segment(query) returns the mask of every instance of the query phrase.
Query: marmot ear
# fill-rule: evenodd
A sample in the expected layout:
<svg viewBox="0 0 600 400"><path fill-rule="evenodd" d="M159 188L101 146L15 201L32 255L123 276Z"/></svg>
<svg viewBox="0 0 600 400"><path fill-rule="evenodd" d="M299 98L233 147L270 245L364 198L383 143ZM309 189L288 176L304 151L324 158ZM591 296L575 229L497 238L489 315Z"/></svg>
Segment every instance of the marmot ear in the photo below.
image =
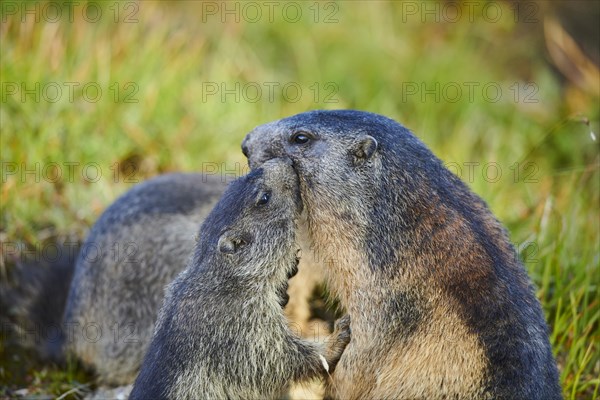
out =
<svg viewBox="0 0 600 400"><path fill-rule="evenodd" d="M228 254L233 254L237 252L240 248L244 247L248 242L244 239L231 235L231 233L224 233L219 239L218 244L218 248L221 253Z"/></svg>
<svg viewBox="0 0 600 400"><path fill-rule="evenodd" d="M357 139L353 145L352 149L352 153L354 160L355 165L361 165L372 157L377 150L378 146L376 139L369 135L363 135Z"/></svg>

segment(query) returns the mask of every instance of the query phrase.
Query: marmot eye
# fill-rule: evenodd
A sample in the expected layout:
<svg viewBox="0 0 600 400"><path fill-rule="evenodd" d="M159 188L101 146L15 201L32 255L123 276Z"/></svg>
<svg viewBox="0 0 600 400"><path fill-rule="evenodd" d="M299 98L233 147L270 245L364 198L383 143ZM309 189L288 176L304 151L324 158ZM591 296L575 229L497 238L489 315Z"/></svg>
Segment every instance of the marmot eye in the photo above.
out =
<svg viewBox="0 0 600 400"><path fill-rule="evenodd" d="M308 134L306 132L302 132L302 131L294 134L291 139L293 143L298 144L304 144L308 142L309 142L310 138Z"/></svg>
<svg viewBox="0 0 600 400"><path fill-rule="evenodd" d="M264 205L268 203L270 199L271 195L269 192L264 192L259 198L257 202L257 205Z"/></svg>

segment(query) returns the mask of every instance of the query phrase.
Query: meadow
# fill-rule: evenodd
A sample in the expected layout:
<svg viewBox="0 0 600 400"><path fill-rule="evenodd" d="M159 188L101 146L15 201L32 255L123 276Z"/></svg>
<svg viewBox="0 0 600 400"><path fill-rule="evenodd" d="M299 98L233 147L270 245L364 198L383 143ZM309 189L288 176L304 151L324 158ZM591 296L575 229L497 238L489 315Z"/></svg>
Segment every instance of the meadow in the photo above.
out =
<svg viewBox="0 0 600 400"><path fill-rule="evenodd" d="M455 4L413 1L259 2L189 2L165 3L145 0L116 2L3 2L0 32L0 113L1 185L0 240L2 244L0 275L5 280L23 251L43 256L47 244L64 237L82 240L90 226L114 199L138 181L169 171L202 171L206 173L239 175L247 169L240 147L241 139L256 125L311 109L359 109L384 114L406 125L483 198L506 227L537 289L550 329L565 399L597 399L600 385L600 162L599 149L600 85L598 69L562 25L559 10L539 2L471 2ZM25 387L30 394L77 395L77 388L94 384L73 362L67 368L35 362L2 341L0 347L0 398ZM597 16L596 7L578 12Z"/></svg>

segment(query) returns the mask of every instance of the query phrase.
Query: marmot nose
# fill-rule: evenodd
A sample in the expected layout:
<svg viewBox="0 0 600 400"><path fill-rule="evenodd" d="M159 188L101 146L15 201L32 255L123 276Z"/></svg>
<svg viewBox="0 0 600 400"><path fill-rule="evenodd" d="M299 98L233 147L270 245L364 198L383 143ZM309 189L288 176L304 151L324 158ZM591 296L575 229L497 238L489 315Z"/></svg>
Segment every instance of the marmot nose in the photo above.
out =
<svg viewBox="0 0 600 400"><path fill-rule="evenodd" d="M242 143L241 148L242 152L246 158L249 158L249 151L248 147L246 143Z"/></svg>

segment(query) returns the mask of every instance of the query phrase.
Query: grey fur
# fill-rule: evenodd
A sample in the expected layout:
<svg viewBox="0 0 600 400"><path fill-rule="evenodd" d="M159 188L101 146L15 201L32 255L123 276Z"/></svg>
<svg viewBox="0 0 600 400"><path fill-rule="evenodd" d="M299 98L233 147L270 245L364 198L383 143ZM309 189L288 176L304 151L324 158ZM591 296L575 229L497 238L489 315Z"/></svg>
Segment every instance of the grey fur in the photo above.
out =
<svg viewBox="0 0 600 400"><path fill-rule="evenodd" d="M246 136L242 146L252 168L257 168L265 161L280 157L291 158L299 175L303 202L307 211L308 229L316 250L329 260L326 264L330 290L338 296L352 318L353 339L343 354L328 393L343 398L447 399L556 399L561 397L556 364L553 358L544 317L529 280L504 229L480 198L455 176L409 131L394 121L379 115L357 111L341 110L308 112L260 126Z"/></svg>
<svg viewBox="0 0 600 400"><path fill-rule="evenodd" d="M117 385L132 383L135 378L152 334L166 285L184 268L195 244L196 230L226 187L219 179L198 174L169 174L152 179L134 187L109 207L93 227L79 253L64 315L64 334L65 348L98 374L99 381L104 384Z"/></svg>
<svg viewBox="0 0 600 400"><path fill-rule="evenodd" d="M326 374L318 353L324 354L332 370L349 340L348 321L339 326L326 349L293 335L281 308L281 293L297 264L294 221L299 217L301 206L296 175L288 162L272 161L231 184L202 226L199 241L188 266L170 286L148 351L131 395L131 399L195 398L272 398L282 393L290 382L310 379Z"/></svg>

